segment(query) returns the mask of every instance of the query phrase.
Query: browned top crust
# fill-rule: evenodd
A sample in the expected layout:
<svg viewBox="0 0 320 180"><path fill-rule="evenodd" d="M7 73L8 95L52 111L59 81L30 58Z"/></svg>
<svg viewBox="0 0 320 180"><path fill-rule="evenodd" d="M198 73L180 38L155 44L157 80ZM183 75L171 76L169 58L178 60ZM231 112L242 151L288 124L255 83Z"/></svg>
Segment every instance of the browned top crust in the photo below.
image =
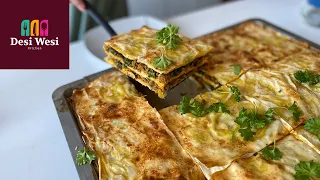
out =
<svg viewBox="0 0 320 180"><path fill-rule="evenodd" d="M105 42L104 47L105 50L110 47L114 49L119 53L129 60L133 60L146 65L150 68L157 72L161 74L166 74L178 68L186 65L198 58L204 56L211 51L212 47L198 40L193 40L179 34L182 40L182 42L177 49L173 50L166 49L162 44L157 44L157 30L145 26L137 30L134 30L128 33L121 34L113 37L109 40ZM165 52L165 57L171 60L173 63L164 70L156 68L153 63L153 59L159 57L164 54Z"/></svg>
<svg viewBox="0 0 320 180"><path fill-rule="evenodd" d="M88 147L95 152L98 158L97 164L99 172L99 179L190 179L195 180L200 179L204 179L202 172L187 153L182 148L163 122L157 111L149 105L147 101L142 97L140 97L126 76L119 72L115 71L107 74L90 83L87 87L74 91L71 100L74 110L78 117L79 121L85 141Z"/></svg>

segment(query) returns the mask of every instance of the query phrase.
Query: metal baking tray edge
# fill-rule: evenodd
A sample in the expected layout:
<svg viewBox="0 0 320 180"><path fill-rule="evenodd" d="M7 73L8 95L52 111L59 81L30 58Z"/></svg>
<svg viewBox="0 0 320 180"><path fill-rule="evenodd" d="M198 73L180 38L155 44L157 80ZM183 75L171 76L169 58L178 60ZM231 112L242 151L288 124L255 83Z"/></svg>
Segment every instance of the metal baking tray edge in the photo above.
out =
<svg viewBox="0 0 320 180"><path fill-rule="evenodd" d="M52 97L54 103L56 108L57 113L67 141L71 154L79 176L80 180L98 180L98 173L92 165L77 166L75 159L78 152L74 149L77 147L82 149L84 146L81 133L79 129L77 117L75 115L72 108L67 100L71 96L74 89L79 89L84 87L91 81L97 78L101 75L116 69L112 68L84 77L84 78L62 86L58 88L53 92ZM319 51L320 45L317 44L303 38L277 26L272 24L265 20L257 18L249 19L235 24L213 32L207 34L210 34L232 28L246 22L251 21L256 23L261 24L265 27L270 27L276 31L288 36L299 41L305 42L309 44L310 48Z"/></svg>
<svg viewBox="0 0 320 180"><path fill-rule="evenodd" d="M93 166L94 165L90 165L78 166L76 163L77 150L75 149L76 147L82 149L84 148L84 144L78 123L77 117L74 115L73 109L67 99L71 96L74 89L80 89L86 86L88 82L92 81L100 76L105 73L110 72L116 70L113 68L107 70L103 71L87 76L80 80L75 81L62 86L58 88L53 92L52 97L64 133L75 165L80 179L83 180L98 180L98 174Z"/></svg>

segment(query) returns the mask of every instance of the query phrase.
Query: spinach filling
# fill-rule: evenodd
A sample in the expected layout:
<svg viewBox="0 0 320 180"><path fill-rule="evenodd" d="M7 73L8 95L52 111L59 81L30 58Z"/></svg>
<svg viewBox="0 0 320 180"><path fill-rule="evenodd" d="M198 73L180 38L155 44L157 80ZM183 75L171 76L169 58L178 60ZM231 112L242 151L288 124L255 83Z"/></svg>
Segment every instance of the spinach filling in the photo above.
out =
<svg viewBox="0 0 320 180"><path fill-rule="evenodd" d="M115 54L113 55L123 58L125 57L120 53L115 50L116 49L110 48L108 49L110 53Z"/></svg>
<svg viewBox="0 0 320 180"><path fill-rule="evenodd" d="M118 62L117 60L117 67L121 69L121 68L126 67L134 67L138 70L145 71L147 71L148 75L148 77L152 77L152 78L156 79L160 74L152 69L143 64L135 62L132 60L128 59L114 49L113 48L109 48L108 51L114 55L123 59L124 64L118 64L122 62ZM172 72L167 75L170 75L165 77L173 77L177 76L181 74L184 68L188 68L186 66L182 66L184 67L181 67L172 71ZM202 62L202 60L196 60L187 65L188 66L196 66ZM204 72L199 71L199 73L201 73L202 74Z"/></svg>
<svg viewBox="0 0 320 180"><path fill-rule="evenodd" d="M123 59L125 66L132 66L132 61L126 58L123 58Z"/></svg>
<svg viewBox="0 0 320 180"><path fill-rule="evenodd" d="M123 64L118 60L114 61L116 62L116 65L118 69L122 69L123 68Z"/></svg>
<svg viewBox="0 0 320 180"><path fill-rule="evenodd" d="M153 69L149 69L148 72L148 77L156 78L156 73Z"/></svg>
<svg viewBox="0 0 320 180"><path fill-rule="evenodd" d="M202 75L206 75L205 74L203 71L199 70L198 73Z"/></svg>

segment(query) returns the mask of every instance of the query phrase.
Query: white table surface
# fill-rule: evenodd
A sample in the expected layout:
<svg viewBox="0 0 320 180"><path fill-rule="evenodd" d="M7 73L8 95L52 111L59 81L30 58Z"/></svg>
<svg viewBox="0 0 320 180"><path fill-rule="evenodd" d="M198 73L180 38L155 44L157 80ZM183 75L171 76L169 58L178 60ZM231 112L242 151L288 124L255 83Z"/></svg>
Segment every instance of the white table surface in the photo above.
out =
<svg viewBox="0 0 320 180"><path fill-rule="evenodd" d="M93 60L92 55L85 49L84 42L80 42L72 43L70 47L70 70L0 70L0 157L1 161L0 170L0 179L9 180L13 179L34 180L68 180L79 179L74 165L59 121L51 98L52 93L57 87L110 67ZM250 1L241 1L224 5L209 8L170 19L167 21L181 27L181 32L191 37L195 37L221 28L245 19L256 17L265 19L290 31L306 38L320 44L320 29L309 26L304 23L300 14L301 0L254 0Z"/></svg>

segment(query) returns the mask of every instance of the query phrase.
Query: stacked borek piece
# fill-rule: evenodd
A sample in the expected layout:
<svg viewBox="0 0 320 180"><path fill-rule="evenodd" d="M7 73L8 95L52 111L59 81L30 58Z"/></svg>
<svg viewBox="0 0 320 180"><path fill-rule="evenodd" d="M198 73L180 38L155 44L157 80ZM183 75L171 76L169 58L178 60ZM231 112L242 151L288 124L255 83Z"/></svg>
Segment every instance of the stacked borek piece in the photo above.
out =
<svg viewBox="0 0 320 180"><path fill-rule="evenodd" d="M178 34L178 28L170 25L168 27L163 29L160 31L146 27L123 34L118 35L105 42L104 49L107 55L105 60L119 70L137 81L151 90L156 92L160 98L165 98L167 91L175 86L195 72L203 65L207 62L207 54L212 48L199 40L193 40Z"/></svg>

